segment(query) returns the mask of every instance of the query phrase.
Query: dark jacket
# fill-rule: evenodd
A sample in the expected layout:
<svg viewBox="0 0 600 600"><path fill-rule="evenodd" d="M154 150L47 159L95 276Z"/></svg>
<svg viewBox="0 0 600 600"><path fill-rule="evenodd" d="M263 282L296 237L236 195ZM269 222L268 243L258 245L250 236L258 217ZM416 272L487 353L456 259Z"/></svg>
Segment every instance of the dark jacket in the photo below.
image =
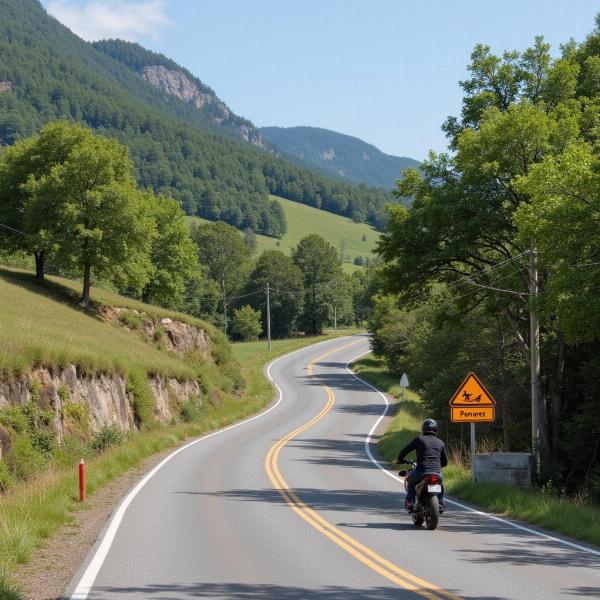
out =
<svg viewBox="0 0 600 600"><path fill-rule="evenodd" d="M416 450L417 460L417 470L423 472L440 473L442 467L445 467L448 463L445 446L442 440L432 433L427 433L416 437L401 450L398 457L398 462L403 462L409 453Z"/></svg>

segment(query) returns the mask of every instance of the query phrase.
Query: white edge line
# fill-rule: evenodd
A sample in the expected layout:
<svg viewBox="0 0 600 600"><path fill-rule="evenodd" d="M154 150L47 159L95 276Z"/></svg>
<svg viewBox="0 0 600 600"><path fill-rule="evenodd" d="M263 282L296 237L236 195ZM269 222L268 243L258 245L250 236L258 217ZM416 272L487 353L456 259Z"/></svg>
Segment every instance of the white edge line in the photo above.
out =
<svg viewBox="0 0 600 600"><path fill-rule="evenodd" d="M600 551L537 531L492 514L478 510L446 497L446 501L474 514L494 520L502 523L518 530L523 531L549 541L556 542L570 547L596 556L600 556ZM365 450L371 462L387 475L397 481L403 483L404 479L394 474L384 466L373 456L370 446L373 435L380 423L387 415L390 405L386 395L380 390L357 375L350 369L350 365L361 357L371 353L371 349L358 355L346 363L345 367L347 372L366 386L378 393L383 399L385 403L384 411L379 417L369 432L365 440Z"/></svg>
<svg viewBox="0 0 600 600"><path fill-rule="evenodd" d="M71 595L69 600L86 600L94 584L96 578L107 556L127 509L136 496L154 475L168 462L179 453L200 442L263 417L276 408L281 402L284 394L278 384L274 382L271 372L271 367L281 360L299 352L312 348L331 341L343 339L348 336L341 337L326 340L290 352L275 359L268 364L266 371L269 381L275 386L277 393L277 398L274 404L262 412L249 418L196 439L175 450L164 459L140 480L136 486L131 490L116 510L104 535L93 556Z"/></svg>

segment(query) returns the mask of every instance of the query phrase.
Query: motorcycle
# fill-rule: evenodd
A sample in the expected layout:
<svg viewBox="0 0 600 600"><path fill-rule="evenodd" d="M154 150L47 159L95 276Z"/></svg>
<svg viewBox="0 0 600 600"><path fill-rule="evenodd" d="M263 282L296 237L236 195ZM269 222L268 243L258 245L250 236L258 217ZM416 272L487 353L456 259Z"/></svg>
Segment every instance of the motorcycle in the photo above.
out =
<svg viewBox="0 0 600 600"><path fill-rule="evenodd" d="M414 524L419 527L425 523L428 530L433 530L437 528L440 516L443 511L439 503L439 496L442 492L443 486L440 475L428 472L416 486L416 500L413 509L410 513ZM398 474L404 478L404 484L406 492L408 485L408 476L416 467L416 462L405 462L413 467L410 471L402 470Z"/></svg>

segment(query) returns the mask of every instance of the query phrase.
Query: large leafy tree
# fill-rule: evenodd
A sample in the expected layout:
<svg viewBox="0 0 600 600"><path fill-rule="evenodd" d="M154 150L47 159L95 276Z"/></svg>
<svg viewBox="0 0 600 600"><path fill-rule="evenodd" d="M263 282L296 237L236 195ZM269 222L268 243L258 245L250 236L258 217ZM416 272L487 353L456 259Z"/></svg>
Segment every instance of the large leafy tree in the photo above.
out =
<svg viewBox="0 0 600 600"><path fill-rule="evenodd" d="M341 265L336 248L320 236L316 234L311 234L301 239L297 246L293 249L292 256L294 262L303 273L305 293L305 303L300 322L303 330L308 334L314 335L322 331L324 324L328 321L331 302L328 288L334 286L341 274Z"/></svg>
<svg viewBox="0 0 600 600"><path fill-rule="evenodd" d="M29 231L35 231L55 249L55 259L58 264L71 271L79 271L83 277L82 306L89 307L92 276L108 278L118 285L141 291L148 279L151 268L149 255L155 231L152 207L146 196L137 190L127 148L116 141L84 131L80 139L71 146L64 160L39 177L30 177L25 187L31 198L26 207L24 220Z"/></svg>
<svg viewBox="0 0 600 600"><path fill-rule="evenodd" d="M145 196L148 203L152 208L156 224L156 235L153 240L150 256L152 265L149 279L144 288L142 298L145 302L150 302L172 308L181 308L188 282L197 275L199 266L198 262L197 249L191 237L190 230L185 221L185 216L179 204L176 200L164 197L154 197L149 191Z"/></svg>
<svg viewBox="0 0 600 600"><path fill-rule="evenodd" d="M52 242L42 230L47 230L45 224L39 220L25 221L26 207L32 196L32 189L26 185L30 178L39 179L49 173L53 167L61 164L68 156L74 147L89 135L89 131L83 127L71 124L65 121L58 121L45 126L39 134L22 140L3 149L0 160L0 247L9 252L21 251L34 253L36 268L36 278L43 279L45 262L53 248Z"/></svg>
<svg viewBox="0 0 600 600"><path fill-rule="evenodd" d="M469 69L472 77L461 84L465 92L461 118L449 118L445 126L453 155L431 155L421 172L412 171L405 176L396 192L399 196L415 198L411 210L396 206L390 209L389 231L379 244L379 252L387 263L385 268L389 289L400 292L405 300L422 297L434 281L447 282L456 299L456 311L467 312L482 304L490 316L502 315L521 346L523 361L530 359L527 314L530 309L528 260L537 240L518 236L514 218L516 211L530 202L530 194L518 182L545 158L559 153L579 136L584 106L575 97L579 67L567 47L561 59L551 59L548 45L537 37L534 46L522 53L508 52L501 57L494 56L486 46L476 46ZM542 389L543 375L538 366L535 382L538 389L539 411L544 416L546 408ZM548 442L543 422L540 434L542 446ZM548 275L542 272L541 281L545 281Z"/></svg>
<svg viewBox="0 0 600 600"><path fill-rule="evenodd" d="M304 289L302 272L294 263L290 257L277 250L267 250L259 257L249 279L249 283L246 290L253 295L243 299L243 301L248 300L253 307L261 311L263 326L263 331L267 331L266 320L267 316L266 297L266 288L269 283L270 293L271 333L274 338L283 338L291 335L296 328L298 318L302 311L304 304Z"/></svg>
<svg viewBox="0 0 600 600"><path fill-rule="evenodd" d="M245 284L251 267L250 253L239 231L234 227L223 222L200 225L192 231L192 236L197 246L200 264L205 267L207 276L218 285L221 293L221 300L225 322L227 322L227 308L231 301L233 296L241 290Z"/></svg>

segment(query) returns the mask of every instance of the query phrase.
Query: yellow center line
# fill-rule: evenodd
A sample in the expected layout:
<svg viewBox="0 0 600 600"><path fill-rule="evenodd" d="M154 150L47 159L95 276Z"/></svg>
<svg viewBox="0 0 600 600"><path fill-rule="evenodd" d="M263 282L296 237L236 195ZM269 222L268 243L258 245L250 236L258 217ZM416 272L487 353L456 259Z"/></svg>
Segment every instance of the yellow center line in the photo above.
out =
<svg viewBox="0 0 600 600"><path fill-rule="evenodd" d="M320 421L331 409L335 403L335 396L332 390L326 385L322 385L327 395L327 402L320 412L314 417L293 431L283 437L271 447L265 459L265 469L272 483L287 504L293 509L296 514L355 558L376 572L399 586L422 596L430 600L438 600L442 598L453 600L462 600L460 597L418 577L396 565L335 526L306 504L299 498L283 477L278 466L279 453L288 442ZM354 342L327 352L317 357L308 365L307 372L312 377L314 364L334 353L359 343Z"/></svg>

